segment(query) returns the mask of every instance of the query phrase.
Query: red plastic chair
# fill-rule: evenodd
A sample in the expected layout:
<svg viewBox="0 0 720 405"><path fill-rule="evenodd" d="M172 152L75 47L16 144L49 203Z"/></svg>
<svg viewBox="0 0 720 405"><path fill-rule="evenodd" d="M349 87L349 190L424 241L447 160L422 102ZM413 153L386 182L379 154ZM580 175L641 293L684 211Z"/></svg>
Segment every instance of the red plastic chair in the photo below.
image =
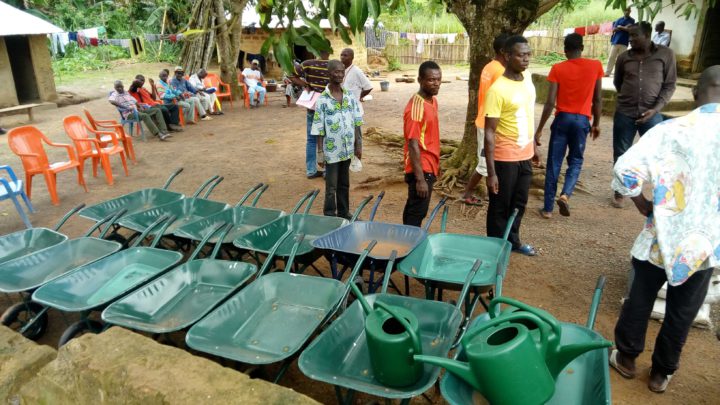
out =
<svg viewBox="0 0 720 405"><path fill-rule="evenodd" d="M26 177L26 195L31 199L32 177L38 174L44 175L53 205L59 205L59 200L57 195L56 180L57 173L74 168L78 171L78 182L88 192L84 179L82 170L71 145L53 143L39 130L33 126L22 126L9 130L8 135L8 143L11 150L21 158ZM68 155L69 161L50 163L44 148L43 143L53 147L66 148Z"/></svg>
<svg viewBox="0 0 720 405"><path fill-rule="evenodd" d="M136 164L136 157L133 144L131 137L126 135L123 125L114 120L95 120L87 109L83 109L85 115L91 127L94 131L99 131L103 129L109 129L115 132L116 137L122 144L129 158ZM112 142L112 138L107 135L98 136L98 138L103 147L107 147Z"/></svg>
<svg viewBox="0 0 720 405"><path fill-rule="evenodd" d="M209 73L204 80L204 85L207 87L214 87L217 89L215 93L218 99L221 103L223 98L227 98L230 103L232 109L233 105L233 99L231 89L229 84L223 82L217 74Z"/></svg>
<svg viewBox="0 0 720 405"><path fill-rule="evenodd" d="M109 157L119 153L126 177L129 175L126 161L125 152L123 148L120 144L114 132L100 131L95 131L77 115L64 117L63 123L66 133L73 141L77 150L78 154L80 169L84 171L84 161L89 158L92 158L93 177L97 177L97 164L101 163L105 172L106 178L109 185L113 185L114 182ZM103 147L102 143L94 136L110 136L109 146Z"/></svg>
<svg viewBox="0 0 720 405"><path fill-rule="evenodd" d="M250 109L250 99L248 91L247 86L244 82L244 76L239 71L237 75L239 84L243 89L244 105L246 109ZM266 92L266 94L264 102L265 103L263 104L268 105L268 97ZM264 80L263 82L262 80L261 85L266 88L267 84Z"/></svg>

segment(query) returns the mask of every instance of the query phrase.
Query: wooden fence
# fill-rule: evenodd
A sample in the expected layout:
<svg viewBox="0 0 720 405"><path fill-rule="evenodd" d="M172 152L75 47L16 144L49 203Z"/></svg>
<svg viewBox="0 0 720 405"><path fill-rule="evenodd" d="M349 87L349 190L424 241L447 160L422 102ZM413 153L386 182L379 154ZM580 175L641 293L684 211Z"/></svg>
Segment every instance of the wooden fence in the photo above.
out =
<svg viewBox="0 0 720 405"><path fill-rule="evenodd" d="M412 43L405 41L394 41L397 43L386 42L384 53L390 59L394 59L403 64L419 64L427 60L432 60L445 65L451 64L468 63L469 41L459 36L454 44L442 42L430 43L426 40L420 50L417 43ZM550 36L538 36L527 38L534 56L544 56L554 53L564 55L564 36L560 33L551 33ZM609 46L609 35L591 35L584 37L584 51L583 56L587 58L600 59L607 57Z"/></svg>

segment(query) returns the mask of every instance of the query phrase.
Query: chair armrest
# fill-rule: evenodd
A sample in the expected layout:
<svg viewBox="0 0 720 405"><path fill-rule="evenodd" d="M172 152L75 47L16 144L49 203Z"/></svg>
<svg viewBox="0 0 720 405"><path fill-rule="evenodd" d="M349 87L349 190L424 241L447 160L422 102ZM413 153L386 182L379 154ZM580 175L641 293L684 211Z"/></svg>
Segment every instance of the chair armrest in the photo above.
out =
<svg viewBox="0 0 720 405"><path fill-rule="evenodd" d="M98 124L107 125L118 124L116 120L95 120L95 123Z"/></svg>
<svg viewBox="0 0 720 405"><path fill-rule="evenodd" d="M65 148L68 152L69 155L72 160L76 160L75 154L72 145L66 144L62 144L54 143L50 141L46 141L47 144L54 147L60 147Z"/></svg>
<svg viewBox="0 0 720 405"><path fill-rule="evenodd" d="M116 133L115 132L107 131L93 131L96 135L97 139L98 138L104 135L109 135L111 138L114 145L118 145L118 138Z"/></svg>
<svg viewBox="0 0 720 405"><path fill-rule="evenodd" d="M14 172L10 166L8 165L2 165L1 167L0 165L0 170L3 170L7 171L8 174L13 182L17 182L17 178Z"/></svg>
<svg viewBox="0 0 720 405"><path fill-rule="evenodd" d="M16 153L18 156L23 157L40 157L40 154L34 153Z"/></svg>
<svg viewBox="0 0 720 405"><path fill-rule="evenodd" d="M0 178L0 185L2 185L6 190L6 194L9 195L13 193L12 188L9 183L5 178Z"/></svg>
<svg viewBox="0 0 720 405"><path fill-rule="evenodd" d="M221 82L219 84L220 89L226 89L221 91L222 92L231 92L231 88L229 84Z"/></svg>
<svg viewBox="0 0 720 405"><path fill-rule="evenodd" d="M90 143L99 151L101 150L101 146L99 141L97 139L91 138L82 138L80 139L73 139L74 142L83 142Z"/></svg>

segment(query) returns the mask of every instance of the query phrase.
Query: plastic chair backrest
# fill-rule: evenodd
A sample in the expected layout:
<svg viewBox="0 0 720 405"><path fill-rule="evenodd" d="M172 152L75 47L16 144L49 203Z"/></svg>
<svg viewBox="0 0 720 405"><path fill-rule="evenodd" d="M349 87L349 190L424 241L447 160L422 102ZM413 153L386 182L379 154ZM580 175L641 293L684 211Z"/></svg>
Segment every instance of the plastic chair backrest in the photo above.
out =
<svg viewBox="0 0 720 405"><path fill-rule="evenodd" d="M47 139L40 130L33 126L22 126L11 129L8 134L8 143L11 150L17 155L30 154L36 154L39 156L20 156L25 172L36 172L41 171L49 167L49 163L48 158L43 146L43 140L47 141Z"/></svg>
<svg viewBox="0 0 720 405"><path fill-rule="evenodd" d="M88 109L83 109L85 115L92 129L97 131L98 129L95 121Z"/></svg>
<svg viewBox="0 0 720 405"><path fill-rule="evenodd" d="M216 74L212 73L208 73L208 74L204 80L204 83L206 87L214 87L218 89L219 92L220 88L220 79Z"/></svg>
<svg viewBox="0 0 720 405"><path fill-rule="evenodd" d="M88 142L74 142L77 140L84 139L88 139L88 132L86 128L86 124L80 116L72 115L64 118L63 125L66 133L73 141L79 154L82 155L87 155L92 154L93 150L92 143Z"/></svg>

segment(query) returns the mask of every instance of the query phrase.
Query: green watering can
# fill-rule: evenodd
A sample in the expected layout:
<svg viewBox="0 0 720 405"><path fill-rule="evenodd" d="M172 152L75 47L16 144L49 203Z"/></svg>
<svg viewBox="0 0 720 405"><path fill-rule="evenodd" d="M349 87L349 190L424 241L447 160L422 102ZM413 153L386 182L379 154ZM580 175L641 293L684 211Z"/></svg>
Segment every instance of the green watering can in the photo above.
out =
<svg viewBox="0 0 720 405"><path fill-rule="evenodd" d="M376 380L389 387L403 387L415 384L423 375L423 364L414 360L413 355L422 354L422 347L419 335L419 323L416 316L410 311L404 308L387 304L376 300L373 309L355 284L350 282L350 287L358 299L366 315L365 331L372 369ZM397 252L392 251L386 272L386 277L390 274Z"/></svg>
<svg viewBox="0 0 720 405"><path fill-rule="evenodd" d="M415 354L414 360L440 366L464 380L494 405L542 404L551 398L555 390L555 380L560 372L573 360L585 352L611 346L611 342L603 339L573 342L565 345L560 345L562 333L560 322L547 312L510 298L498 297L491 301L489 311L492 319L467 333L461 341L467 355L468 363L450 359ZM512 306L507 310L499 313L498 307L502 302Z"/></svg>

